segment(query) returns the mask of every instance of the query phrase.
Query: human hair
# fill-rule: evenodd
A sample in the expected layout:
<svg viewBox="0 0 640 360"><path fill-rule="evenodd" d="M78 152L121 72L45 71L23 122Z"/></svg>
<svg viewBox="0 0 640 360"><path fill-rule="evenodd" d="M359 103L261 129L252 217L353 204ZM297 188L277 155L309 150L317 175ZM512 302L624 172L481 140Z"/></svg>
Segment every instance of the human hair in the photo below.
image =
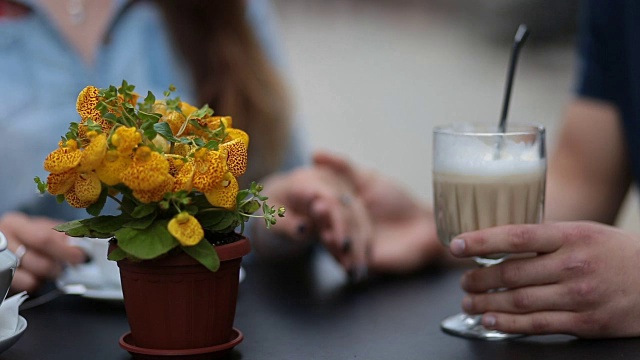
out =
<svg viewBox="0 0 640 360"><path fill-rule="evenodd" d="M156 0L163 13L178 50L182 53L192 75L198 105L207 104L219 115L228 115L233 117L233 126L244 130L250 135L249 158L249 168L246 175L240 178L241 185L247 186L247 182L259 179L268 174L277 170L283 158L290 131L290 118L289 103L286 88L274 65L268 58L247 18L246 9L246 1L236 0L213 1L191 0Z"/></svg>

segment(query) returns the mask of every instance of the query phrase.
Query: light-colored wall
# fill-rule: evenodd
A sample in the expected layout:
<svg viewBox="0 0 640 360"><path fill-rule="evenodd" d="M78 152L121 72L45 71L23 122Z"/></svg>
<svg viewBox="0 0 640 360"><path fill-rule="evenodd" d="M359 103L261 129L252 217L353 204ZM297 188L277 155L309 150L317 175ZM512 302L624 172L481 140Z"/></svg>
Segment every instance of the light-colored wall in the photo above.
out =
<svg viewBox="0 0 640 360"><path fill-rule="evenodd" d="M501 44L483 37L465 23L464 18L435 8L403 2L401 7L382 2L348 1L313 2L307 1L275 0L276 8L281 21L280 29L290 66L291 84L299 112L307 127L312 148L329 150L346 155L399 181L424 201L431 201L431 133L434 125L457 121L493 121L498 122L510 49L509 40ZM538 122L547 126L550 147L553 147L564 105L570 98L574 67L573 43L539 44L534 42L522 51L512 94L509 121ZM621 219L621 226L634 230L638 227L638 198L635 194L632 201L628 201ZM505 34L505 39L512 39L514 34Z"/></svg>

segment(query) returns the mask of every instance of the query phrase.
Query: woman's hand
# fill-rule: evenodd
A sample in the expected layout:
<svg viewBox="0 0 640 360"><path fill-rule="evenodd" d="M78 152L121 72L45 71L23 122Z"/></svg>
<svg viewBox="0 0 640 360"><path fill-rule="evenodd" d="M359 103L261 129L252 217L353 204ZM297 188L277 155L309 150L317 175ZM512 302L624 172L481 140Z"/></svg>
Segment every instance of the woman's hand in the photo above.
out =
<svg viewBox="0 0 640 360"><path fill-rule="evenodd" d="M15 273L11 288L11 292L27 291L32 292L38 289L46 279L54 279L60 274L66 264L76 264L84 262L87 256L78 248L68 245L67 236L52 229L52 228L61 222L42 217L29 217L23 213L5 213L0 219L0 230L7 238L10 250L20 256L19 265Z"/></svg>
<svg viewBox="0 0 640 360"><path fill-rule="evenodd" d="M531 254L537 252L537 256L509 260L499 265L468 271L462 278L462 288L469 293L462 302L464 311L471 314L483 314L482 323L488 328L511 333L536 334L565 333L587 338L604 337L627 337L640 336L640 273L637 268L640 263L640 237L615 228L595 223L579 222L536 225L511 225L462 234L451 243L450 249L453 256L462 257L479 256L498 253Z"/></svg>
<svg viewBox="0 0 640 360"><path fill-rule="evenodd" d="M358 168L345 159L328 153L317 153L314 157L314 162L316 166L330 169L344 178L354 187L356 196L362 203L372 226L372 234L369 238L367 262L370 271L384 273L407 273L422 268L445 255L444 247L438 240L432 210L421 204L419 200L396 182L374 171Z"/></svg>
<svg viewBox="0 0 640 360"><path fill-rule="evenodd" d="M321 242L343 267L354 276L359 276L356 272L366 269L367 245L371 236L371 224L362 201L354 195L354 187L346 178L324 167L314 167L296 169L288 173L274 175L265 180L263 193L269 197L269 203L279 206L284 205L286 209L286 216L278 220L271 230L265 230L260 225L252 235L257 253L273 257L294 255L314 242Z"/></svg>

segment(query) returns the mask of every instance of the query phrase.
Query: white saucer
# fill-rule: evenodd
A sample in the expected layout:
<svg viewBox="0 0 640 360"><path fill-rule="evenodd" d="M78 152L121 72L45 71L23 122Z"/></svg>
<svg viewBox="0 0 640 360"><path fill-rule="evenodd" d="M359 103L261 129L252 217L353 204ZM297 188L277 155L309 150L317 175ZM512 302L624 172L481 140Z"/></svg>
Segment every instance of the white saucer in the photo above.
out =
<svg viewBox="0 0 640 360"><path fill-rule="evenodd" d="M5 351L15 344L25 331L27 327L27 323L26 319L19 315L18 320L18 324L15 333L7 337L0 338L0 353Z"/></svg>
<svg viewBox="0 0 640 360"><path fill-rule="evenodd" d="M78 266L72 269L66 269L56 282L57 288L66 294L73 295L79 295L86 298L99 300L114 301L123 301L122 289L113 285L107 286L102 285L97 271L96 267L90 264ZM239 282L242 282L246 276L246 272L243 267L240 267L239 274Z"/></svg>
<svg viewBox="0 0 640 360"><path fill-rule="evenodd" d="M92 263L85 264L66 268L62 275L57 279L56 284L59 289L66 294L75 295L79 295L86 298L110 301L123 301L122 289L118 284L108 283L107 285L97 266Z"/></svg>

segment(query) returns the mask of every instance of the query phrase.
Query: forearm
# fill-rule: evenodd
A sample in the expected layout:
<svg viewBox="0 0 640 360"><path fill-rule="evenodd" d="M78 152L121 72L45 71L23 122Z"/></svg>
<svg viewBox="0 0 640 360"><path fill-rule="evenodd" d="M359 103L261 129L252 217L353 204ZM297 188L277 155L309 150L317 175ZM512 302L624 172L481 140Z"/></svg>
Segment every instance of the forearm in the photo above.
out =
<svg viewBox="0 0 640 360"><path fill-rule="evenodd" d="M589 220L610 224L614 222L621 204L626 194L630 184L629 168L621 123L617 112L614 107L605 103L582 99L576 99L568 106L562 128L554 151L549 160L546 203L546 219L550 221Z"/></svg>

